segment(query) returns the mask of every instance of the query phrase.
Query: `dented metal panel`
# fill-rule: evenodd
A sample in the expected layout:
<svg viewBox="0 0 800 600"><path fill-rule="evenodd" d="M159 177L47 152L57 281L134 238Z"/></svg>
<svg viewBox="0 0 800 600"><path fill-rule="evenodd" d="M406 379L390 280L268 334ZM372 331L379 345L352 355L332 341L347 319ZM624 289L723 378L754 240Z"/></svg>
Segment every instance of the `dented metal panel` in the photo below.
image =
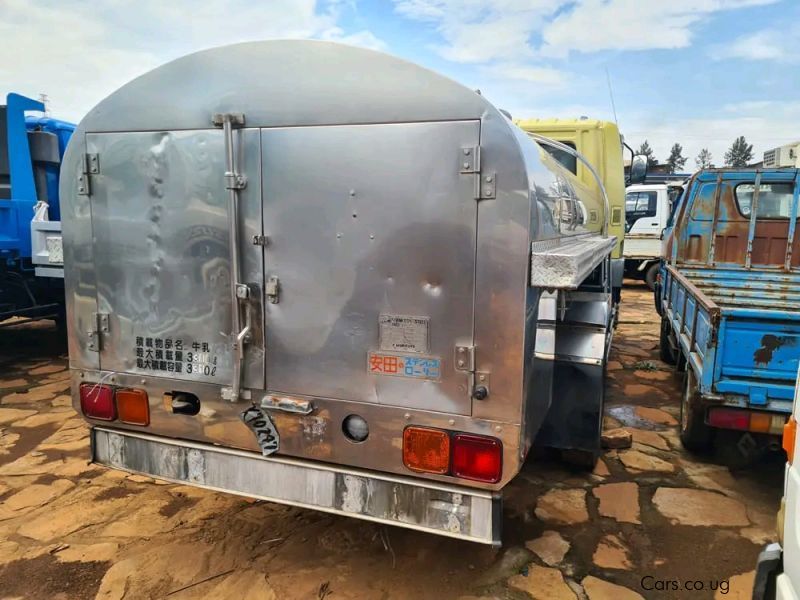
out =
<svg viewBox="0 0 800 600"><path fill-rule="evenodd" d="M687 360L698 376L701 394L708 400L743 407L752 405L764 410L788 412L800 355L800 271L797 264L795 229L797 214L798 170L739 170L703 171L693 178L667 243L670 260L665 269L661 300L664 312Z"/></svg>
<svg viewBox="0 0 800 600"><path fill-rule="evenodd" d="M487 544L499 545L501 524L500 496L494 493L454 486L425 482L409 477L392 477L366 471L338 469L306 461L263 457L258 454L162 438L144 434L117 432L102 428L92 428L92 460L104 465L189 485L379 522Z"/></svg>

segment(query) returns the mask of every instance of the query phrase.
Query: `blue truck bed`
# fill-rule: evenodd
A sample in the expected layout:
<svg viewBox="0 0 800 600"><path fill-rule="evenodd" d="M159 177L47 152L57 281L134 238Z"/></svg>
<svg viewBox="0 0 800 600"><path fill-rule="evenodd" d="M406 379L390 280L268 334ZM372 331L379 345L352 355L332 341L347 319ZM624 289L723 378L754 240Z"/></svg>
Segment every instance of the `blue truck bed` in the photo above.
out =
<svg viewBox="0 0 800 600"><path fill-rule="evenodd" d="M681 440L692 450L708 445L712 427L742 430L760 434L780 434L787 415L791 412L800 352L800 241L795 234L800 192L798 169L762 170L758 169L704 170L693 176L677 210L673 229L666 231L667 251L657 292L657 306L662 316L661 357L687 369L687 384L681 407Z"/></svg>

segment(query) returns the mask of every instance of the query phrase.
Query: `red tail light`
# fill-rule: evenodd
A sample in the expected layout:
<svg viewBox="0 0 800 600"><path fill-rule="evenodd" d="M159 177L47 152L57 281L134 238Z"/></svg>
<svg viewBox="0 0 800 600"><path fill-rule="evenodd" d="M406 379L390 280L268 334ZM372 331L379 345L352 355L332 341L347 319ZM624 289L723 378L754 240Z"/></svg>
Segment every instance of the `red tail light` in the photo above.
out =
<svg viewBox="0 0 800 600"><path fill-rule="evenodd" d="M502 473L502 445L500 441L494 438L467 434L455 434L453 438L452 451L452 476L489 483L495 483L499 481Z"/></svg>
<svg viewBox="0 0 800 600"><path fill-rule="evenodd" d="M787 418L780 414L775 414L759 411L752 411L734 408L720 407L711 407L708 412L707 423L713 427L779 435L783 432L783 428Z"/></svg>
<svg viewBox="0 0 800 600"><path fill-rule="evenodd" d="M81 409L84 415L91 418L110 421L116 419L116 409L114 401L114 389L110 386L88 383L80 385L80 397Z"/></svg>

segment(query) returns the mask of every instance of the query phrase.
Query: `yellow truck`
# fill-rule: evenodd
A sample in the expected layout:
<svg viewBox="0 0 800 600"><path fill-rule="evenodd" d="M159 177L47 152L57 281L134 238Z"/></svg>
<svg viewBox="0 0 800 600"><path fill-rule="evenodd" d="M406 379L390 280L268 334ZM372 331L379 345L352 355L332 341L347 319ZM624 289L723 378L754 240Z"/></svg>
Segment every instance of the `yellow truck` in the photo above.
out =
<svg viewBox="0 0 800 600"><path fill-rule="evenodd" d="M592 165L602 181L609 199L610 208L609 235L617 236L617 244L612 253L612 281L613 297L616 305L620 298L624 267L623 248L625 229L625 216L624 207L626 187L623 162L623 142L616 124L605 121L581 118L582 119L515 119L515 124L527 132L544 136L562 143L580 152ZM587 167L574 157L559 149L543 146L563 165L575 175L581 183L599 193L597 181Z"/></svg>

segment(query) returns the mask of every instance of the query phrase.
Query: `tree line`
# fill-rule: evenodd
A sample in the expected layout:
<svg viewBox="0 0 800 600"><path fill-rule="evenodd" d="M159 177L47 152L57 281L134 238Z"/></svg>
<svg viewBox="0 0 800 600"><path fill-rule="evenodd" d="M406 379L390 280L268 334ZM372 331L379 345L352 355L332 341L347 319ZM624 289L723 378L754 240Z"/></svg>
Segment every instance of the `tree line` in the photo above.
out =
<svg viewBox="0 0 800 600"><path fill-rule="evenodd" d="M724 155L725 166L734 167L746 167L754 157L752 144L748 144L744 136L738 136ZM679 172L687 162L687 158L683 156L683 149L680 143L674 143L665 164L669 173ZM713 167L713 156L707 148L702 148L695 159L696 168L701 169ZM646 139L636 152L647 157L649 167L658 163L653 150Z"/></svg>

